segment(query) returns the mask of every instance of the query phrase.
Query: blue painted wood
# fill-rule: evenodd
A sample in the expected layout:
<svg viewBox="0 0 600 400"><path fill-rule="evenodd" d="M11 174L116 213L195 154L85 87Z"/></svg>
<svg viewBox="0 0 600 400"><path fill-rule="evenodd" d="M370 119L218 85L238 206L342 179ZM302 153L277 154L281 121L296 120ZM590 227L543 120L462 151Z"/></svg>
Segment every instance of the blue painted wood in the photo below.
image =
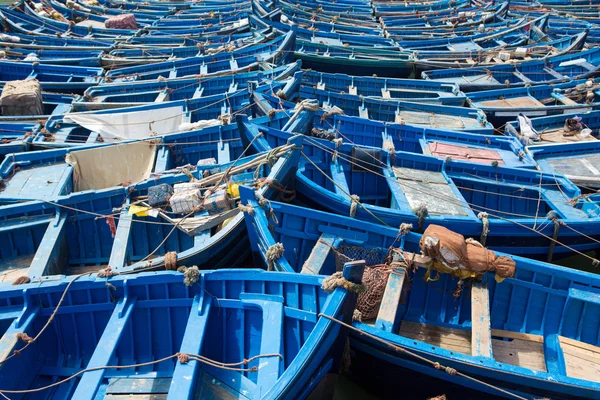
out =
<svg viewBox="0 0 600 400"><path fill-rule="evenodd" d="M283 304L284 300L281 296L257 294L241 293L240 298L244 307L258 307L262 312L262 336L260 348L260 354L281 354L283 346ZM275 356L269 356L260 360L260 367L258 372L257 385L257 395L261 396L269 390L277 381L283 366L281 357Z"/></svg>
<svg viewBox="0 0 600 400"><path fill-rule="evenodd" d="M108 322L105 330L101 337L89 362L86 368L92 368L106 365L110 365L110 361L112 360L127 325L130 321L136 301L136 297L125 296L116 306ZM85 398L94 399L104 376L104 369L84 373L81 378L76 390L73 395L74 398Z"/></svg>
<svg viewBox="0 0 600 400"><path fill-rule="evenodd" d="M204 293L195 297L185 331L183 342L180 352L188 354L200 354L204 341L204 333L208 325L208 318L211 311L212 303L212 298ZM175 369L169 390L169 395L174 398L185 399L193 398L195 387L197 383L197 379L198 371L201 366L199 361L191 360L186 364L178 363Z"/></svg>
<svg viewBox="0 0 600 400"><path fill-rule="evenodd" d="M600 353L600 342L597 334L600 320L597 303L599 285L597 275L497 252L496 254L513 259L516 265L516 276L497 282L490 272L483 278L488 291L479 290L484 299L464 290L455 298L457 279L442 273L438 280L425 282L425 268L417 268L406 273L411 282L403 303L399 303L399 291L389 290L390 285L397 287L395 276L390 279L382 310L387 306L386 296L396 298L390 303L397 308L383 322L381 317L374 324L354 321L354 327L378 338L408 349L426 358L520 395L560 398L593 398L600 389L600 385L592 378L575 377L572 369L569 375L566 360L575 354L563 352L560 338L567 338ZM400 248L399 256L420 253L421 234L405 233L399 241L397 228L383 226L325 212L273 201L267 213L259 207L252 192L240 190L242 201L256 207L254 215L246 215L248 229L257 239L256 251L263 251L263 243L270 243L276 238L285 248L284 256L277 260L279 267L287 271L299 271L310 256L323 231L340 232L341 243L339 248L350 247L353 257L361 257L361 251L368 252L370 264L384 263L390 247ZM385 361L391 366L407 368L487 393L500 394L493 387L477 384L443 372L399 352L358 332L351 335L351 345ZM442 331L448 328L464 332L467 338L472 336L479 347L467 354L441 346L425 332L420 340L403 333L401 327L404 321ZM541 351L544 362L538 369L517 363L520 349L514 348L515 362L500 361L493 351L499 340L526 340L533 337L531 347L524 343L527 353ZM328 260L322 267L330 271L335 269L335 260ZM362 242L344 239L353 235L363 237ZM272 209L279 222L268 221ZM577 364L577 358L571 358L569 362Z"/></svg>

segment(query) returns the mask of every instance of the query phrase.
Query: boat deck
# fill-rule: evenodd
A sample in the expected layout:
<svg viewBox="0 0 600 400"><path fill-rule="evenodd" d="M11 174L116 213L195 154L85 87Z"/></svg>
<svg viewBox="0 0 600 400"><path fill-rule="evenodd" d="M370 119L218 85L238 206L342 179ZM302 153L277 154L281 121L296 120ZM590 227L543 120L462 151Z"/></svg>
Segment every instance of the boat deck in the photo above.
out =
<svg viewBox="0 0 600 400"><path fill-rule="evenodd" d="M465 204L464 200L457 197L441 172L429 171L400 167L393 167L392 170L394 175L404 194L411 209L415 210L422 205L426 206L429 214L438 215L469 216L468 211L462 204ZM455 201L440 201L440 196L446 199L455 199Z"/></svg>
<svg viewBox="0 0 600 400"><path fill-rule="evenodd" d="M547 160L554 170L562 174L564 174L570 177L587 178L593 178L597 179L600 178L600 154L591 154L587 155L580 155L569 157L551 158Z"/></svg>
<svg viewBox="0 0 600 400"><path fill-rule="evenodd" d="M537 108L546 106L541 102L532 96L520 96L522 97L504 98L500 99L488 100L478 102L474 102L474 105L478 107L479 106L491 108Z"/></svg>
<svg viewBox="0 0 600 400"><path fill-rule="evenodd" d="M574 135L570 135L565 131L563 127L555 129L546 129L540 132L538 132L542 140L537 144L552 143L566 143L596 141L599 139L591 135L584 137L578 133Z"/></svg>
<svg viewBox="0 0 600 400"><path fill-rule="evenodd" d="M0 199L5 198L35 198L39 199L55 197L60 195L66 180L71 174L72 167L65 163L50 165L17 171L10 179L6 181L6 187L0 194Z"/></svg>

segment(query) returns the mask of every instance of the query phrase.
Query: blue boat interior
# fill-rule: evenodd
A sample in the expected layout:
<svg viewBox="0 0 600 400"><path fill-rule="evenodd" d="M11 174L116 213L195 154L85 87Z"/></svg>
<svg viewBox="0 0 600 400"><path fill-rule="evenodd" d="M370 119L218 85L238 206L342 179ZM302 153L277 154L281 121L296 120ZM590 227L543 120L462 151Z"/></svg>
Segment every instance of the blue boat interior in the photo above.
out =
<svg viewBox="0 0 600 400"><path fill-rule="evenodd" d="M95 398L140 393L162 397L225 399L242 398L257 399L272 393L295 397L316 387L315 379L331 368L339 325L317 319L320 312L339 318L346 295L341 289L329 294L320 288L321 278L294 274L280 275L254 270L239 271L223 270L216 272L201 272L195 286L184 286L182 275L170 272L112 279L110 289L106 285L106 280L85 277L74 283L49 329L17 357L7 360L0 371L4 390L42 387L78 372L82 373L69 382L35 394L37 398ZM33 338L42 331L68 282L49 280L43 287L4 291L1 300L0 350L3 358L26 343L12 339L24 333ZM128 367L92 370L101 365ZM295 387L290 383L299 378L305 384ZM189 356L181 362L177 357L181 352ZM312 361L315 371L305 369ZM303 370L305 376L297 376Z"/></svg>

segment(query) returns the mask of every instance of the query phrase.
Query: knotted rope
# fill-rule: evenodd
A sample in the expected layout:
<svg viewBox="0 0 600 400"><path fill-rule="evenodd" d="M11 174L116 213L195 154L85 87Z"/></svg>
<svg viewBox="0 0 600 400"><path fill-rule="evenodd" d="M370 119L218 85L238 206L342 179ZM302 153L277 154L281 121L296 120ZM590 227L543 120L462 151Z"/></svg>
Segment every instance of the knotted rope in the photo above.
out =
<svg viewBox="0 0 600 400"><path fill-rule="evenodd" d="M242 212L252 216L254 215L254 209L252 205L248 204L249 205L243 205L240 201L238 204L238 209Z"/></svg>
<svg viewBox="0 0 600 400"><path fill-rule="evenodd" d="M97 276L99 278L110 278L110 277L118 275L118 272L114 271L111 266L107 266L107 267L98 271Z"/></svg>
<svg viewBox="0 0 600 400"><path fill-rule="evenodd" d="M554 226L552 238L551 242L550 242L548 255L547 262L551 263L554 251L558 236L560 228L560 223L558 214L553 210L548 212L546 217L553 222Z"/></svg>
<svg viewBox="0 0 600 400"><path fill-rule="evenodd" d="M322 283L322 289L329 293L333 291L335 288L340 287L357 294L363 293L366 289L364 285L351 282L344 278L342 272L338 271L330 276L325 278Z"/></svg>
<svg viewBox="0 0 600 400"><path fill-rule="evenodd" d="M274 265L275 261L281 257L284 253L284 248L282 244L278 242L278 243L275 244L269 247L265 255L266 261L267 261L268 271L273 271L274 269Z"/></svg>
<svg viewBox="0 0 600 400"><path fill-rule="evenodd" d="M418 218L418 225L419 231L423 232L423 226L425 218L428 216L428 210L425 204L420 204L419 206L414 209L414 211L413 211Z"/></svg>
<svg viewBox="0 0 600 400"><path fill-rule="evenodd" d="M482 231L479 242L484 246L485 246L486 241L489 231L489 223L488 216L489 216L487 212L480 212L477 216L482 222L483 226Z"/></svg>
<svg viewBox="0 0 600 400"><path fill-rule="evenodd" d="M350 211L350 217L354 218L356 214L357 209L360 202L360 197L357 195L351 195L350 197L352 204L351 202Z"/></svg>
<svg viewBox="0 0 600 400"><path fill-rule="evenodd" d="M184 281L183 281L185 286L190 286L197 282L198 282L200 275L199 270L197 266L188 267L182 266L177 269L178 272L182 272L184 276Z"/></svg>
<svg viewBox="0 0 600 400"><path fill-rule="evenodd" d="M401 223L399 230L399 234L402 235L408 234L412 230L413 226L412 224L408 223Z"/></svg>
<svg viewBox="0 0 600 400"><path fill-rule="evenodd" d="M177 252L173 251L165 254L164 258L165 268L168 270L173 270L171 271L177 270Z"/></svg>

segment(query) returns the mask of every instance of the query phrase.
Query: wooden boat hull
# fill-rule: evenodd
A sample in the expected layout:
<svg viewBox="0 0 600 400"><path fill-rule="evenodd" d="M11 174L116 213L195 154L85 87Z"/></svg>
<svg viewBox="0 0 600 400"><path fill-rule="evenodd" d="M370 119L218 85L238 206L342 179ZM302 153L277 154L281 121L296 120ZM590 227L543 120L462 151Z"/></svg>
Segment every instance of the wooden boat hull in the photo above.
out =
<svg viewBox="0 0 600 400"><path fill-rule="evenodd" d="M5 326L0 343L0 357L4 359L23 344L14 338L18 333L39 334L39 342L22 351L22 357L11 358L0 368L1 392L10 393L14 390L35 389L45 385L49 377L53 383L79 372L81 377L55 386L50 391L31 392L31 398L55 397L79 399L140 393L140 388L150 395L180 399L205 398L242 399L306 398L329 371L337 373L347 331L321 315L349 321L356 296L340 288L329 294L320 288L323 277L273 273L257 270L226 270L200 273L196 284L185 287L183 273L167 272L113 277L109 280L92 276L81 277L72 283L73 278L62 278L18 287L6 286L0 289L0 309L20 317ZM194 354L223 363L242 362L255 356L260 356L247 363L250 373L216 367L215 362L200 361ZM358 266L347 269L347 279L360 282L362 268ZM55 307L60 313L47 331L42 327ZM140 359L144 365L130 368L97 368L102 366L140 364ZM191 354L188 362L177 362L179 353ZM58 299L64 291L71 300L61 304ZM298 301L297 292L303 292L304 302ZM289 328L289 324L302 328L296 331Z"/></svg>

